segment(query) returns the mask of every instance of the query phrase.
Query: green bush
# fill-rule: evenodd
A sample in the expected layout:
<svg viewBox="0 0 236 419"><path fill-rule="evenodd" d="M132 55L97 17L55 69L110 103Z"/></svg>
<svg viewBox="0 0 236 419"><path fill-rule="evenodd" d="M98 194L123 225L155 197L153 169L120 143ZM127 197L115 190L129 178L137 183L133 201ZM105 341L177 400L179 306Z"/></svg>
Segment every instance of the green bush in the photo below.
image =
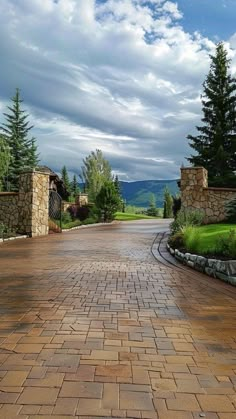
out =
<svg viewBox="0 0 236 419"><path fill-rule="evenodd" d="M89 217L85 219L82 224L84 225L93 224L97 223L98 222L96 218L92 217Z"/></svg>
<svg viewBox="0 0 236 419"><path fill-rule="evenodd" d="M81 221L79 220L76 220L72 221L68 223L62 223L62 228L64 229L68 229L82 225Z"/></svg>
<svg viewBox="0 0 236 419"><path fill-rule="evenodd" d="M236 199L233 199L227 203L225 207L226 209L227 218L229 222L236 222Z"/></svg>
<svg viewBox="0 0 236 419"><path fill-rule="evenodd" d="M216 254L218 254L228 258L236 259L236 230L232 229L227 237L223 236L218 237L217 240L215 250Z"/></svg>
<svg viewBox="0 0 236 419"><path fill-rule="evenodd" d="M201 236L200 232L197 227L191 226L186 226L185 228L184 226L182 230L183 234L183 238L184 246L188 252L194 253L199 252L200 248L200 244Z"/></svg>
<svg viewBox="0 0 236 419"><path fill-rule="evenodd" d="M61 216L62 224L67 224L73 221L71 216L69 212L67 211L65 211L61 213Z"/></svg>
<svg viewBox="0 0 236 419"><path fill-rule="evenodd" d="M176 219L172 222L170 226L171 234L172 235L176 233L181 231L184 227L193 226L197 226L202 225L204 217L204 216L203 212L199 210L195 210L181 209L177 214Z"/></svg>
<svg viewBox="0 0 236 419"><path fill-rule="evenodd" d="M169 239L168 243L172 249L179 249L184 247L184 236L182 231L180 231L176 233L169 237Z"/></svg>

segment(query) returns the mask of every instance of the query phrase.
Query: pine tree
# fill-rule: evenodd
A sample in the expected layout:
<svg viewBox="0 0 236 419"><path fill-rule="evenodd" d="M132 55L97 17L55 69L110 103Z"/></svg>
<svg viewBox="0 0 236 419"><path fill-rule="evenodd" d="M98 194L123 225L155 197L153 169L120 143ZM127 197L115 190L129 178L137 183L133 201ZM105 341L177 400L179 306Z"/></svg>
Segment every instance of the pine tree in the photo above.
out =
<svg viewBox="0 0 236 419"><path fill-rule="evenodd" d="M11 159L10 151L9 147L6 142L5 138L1 135L0 136L0 190L1 192L5 183L6 185L7 181L7 176L10 163Z"/></svg>
<svg viewBox="0 0 236 419"><path fill-rule="evenodd" d="M168 188L166 187L164 191L164 207L163 218L172 218L173 216L173 208L172 210L173 204L173 200Z"/></svg>
<svg viewBox="0 0 236 419"><path fill-rule="evenodd" d="M61 172L61 176L66 190L70 195L71 192L71 184L69 178L69 177L66 166L64 165L62 168Z"/></svg>
<svg viewBox="0 0 236 419"><path fill-rule="evenodd" d="M209 185L224 186L236 186L236 177L234 173L236 170L236 79L229 74L230 61L227 57L227 53L222 42L217 45L215 55L210 55L211 61L210 70L203 86L202 106L203 116L202 121L204 125L196 127L199 134L195 136L189 134L187 137L190 141L190 146L195 150L196 154L187 159L195 166L204 166L208 171L209 181Z"/></svg>
<svg viewBox="0 0 236 419"><path fill-rule="evenodd" d="M11 153L11 162L8 173L8 184L10 190L18 190L18 182L19 174L23 168L34 168L38 163L37 146L36 148L35 139L29 139L28 137L29 131L33 128L27 120L29 115L25 111L21 109L21 103L23 102L20 98L20 93L19 89L16 89L16 93L12 100L12 106L8 106L9 113L3 113L7 121L2 125L1 129L5 137Z"/></svg>
<svg viewBox="0 0 236 419"><path fill-rule="evenodd" d="M118 175L116 175L114 180L114 184L117 192L119 196L120 194L121 196L121 189L119 180Z"/></svg>
<svg viewBox="0 0 236 419"><path fill-rule="evenodd" d="M71 192L74 197L75 197L79 194L80 190L78 183L77 177L75 173L74 175L71 183Z"/></svg>
<svg viewBox="0 0 236 419"><path fill-rule="evenodd" d="M102 215L102 218L104 222L112 221L114 219L115 213L119 208L120 202L120 198L118 194L113 181L106 181L102 186L96 197L96 200L95 200L97 208L101 211Z"/></svg>

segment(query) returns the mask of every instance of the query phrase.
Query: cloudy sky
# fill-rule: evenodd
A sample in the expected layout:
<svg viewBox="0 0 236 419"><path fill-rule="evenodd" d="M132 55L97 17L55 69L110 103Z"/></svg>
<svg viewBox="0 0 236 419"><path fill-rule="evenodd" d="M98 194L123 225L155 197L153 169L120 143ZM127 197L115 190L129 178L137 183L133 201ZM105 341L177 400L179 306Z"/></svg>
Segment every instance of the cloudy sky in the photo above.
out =
<svg viewBox="0 0 236 419"><path fill-rule="evenodd" d="M0 51L1 61L0 84L0 122L16 86L20 88L24 103L34 127L33 133L37 138L42 162L58 172L65 163L71 173L79 174L83 158L97 148L101 149L109 160L115 173L123 180L170 179L179 177L179 168L191 151L187 145L186 135L192 133L201 116L200 96L202 85L209 68L209 54L214 52L215 43L224 39L232 61L231 69L236 74L236 0L45 0L0 0Z"/></svg>

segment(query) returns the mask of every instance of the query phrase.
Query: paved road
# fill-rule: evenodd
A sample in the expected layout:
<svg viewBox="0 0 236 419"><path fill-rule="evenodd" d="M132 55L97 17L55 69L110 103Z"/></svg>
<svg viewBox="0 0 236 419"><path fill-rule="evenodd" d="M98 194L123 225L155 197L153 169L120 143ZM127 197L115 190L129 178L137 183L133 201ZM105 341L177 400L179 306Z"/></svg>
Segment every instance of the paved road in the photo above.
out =
<svg viewBox="0 0 236 419"><path fill-rule="evenodd" d="M150 248L156 233L166 230L166 222L147 220L79 230L43 238L9 242L0 247L0 310L1 314L0 335L0 418L45 419L112 417L175 419L195 419L202 417L209 419L236 419L235 373L236 367L236 299L235 288L226 288L219 282L206 277L168 268L156 261L150 253Z"/></svg>

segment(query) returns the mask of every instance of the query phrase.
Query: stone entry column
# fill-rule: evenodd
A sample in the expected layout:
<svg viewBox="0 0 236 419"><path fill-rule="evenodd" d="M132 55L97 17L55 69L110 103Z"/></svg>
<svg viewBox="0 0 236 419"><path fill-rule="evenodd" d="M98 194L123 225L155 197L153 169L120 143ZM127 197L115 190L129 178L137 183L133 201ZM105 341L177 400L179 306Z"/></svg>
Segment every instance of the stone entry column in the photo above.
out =
<svg viewBox="0 0 236 419"><path fill-rule="evenodd" d="M49 173L33 171L28 171L20 174L19 185L19 198L18 202L19 218L19 231L27 234L32 237L44 235L48 235L48 214L49 192Z"/></svg>

